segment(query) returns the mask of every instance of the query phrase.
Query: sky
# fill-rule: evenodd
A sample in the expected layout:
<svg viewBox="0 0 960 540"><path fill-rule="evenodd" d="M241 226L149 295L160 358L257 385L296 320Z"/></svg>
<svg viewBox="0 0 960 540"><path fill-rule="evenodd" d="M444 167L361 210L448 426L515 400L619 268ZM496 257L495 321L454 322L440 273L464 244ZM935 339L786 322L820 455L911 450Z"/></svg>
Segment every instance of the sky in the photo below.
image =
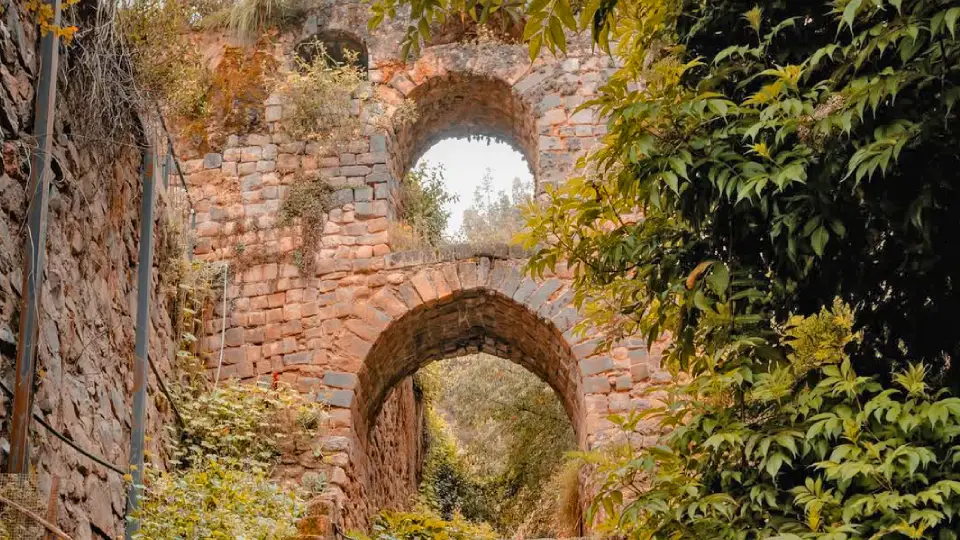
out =
<svg viewBox="0 0 960 540"><path fill-rule="evenodd" d="M417 163L441 164L444 168L447 190L459 196L459 201L448 206L451 213L446 232L448 236L452 236L460 229L463 213L472 203L475 189L481 183L485 170L489 167L493 174L495 192L502 190L510 193L515 176L533 185L532 177L526 161L520 153L508 144L498 141L486 141L448 138L439 141L426 151Z"/></svg>

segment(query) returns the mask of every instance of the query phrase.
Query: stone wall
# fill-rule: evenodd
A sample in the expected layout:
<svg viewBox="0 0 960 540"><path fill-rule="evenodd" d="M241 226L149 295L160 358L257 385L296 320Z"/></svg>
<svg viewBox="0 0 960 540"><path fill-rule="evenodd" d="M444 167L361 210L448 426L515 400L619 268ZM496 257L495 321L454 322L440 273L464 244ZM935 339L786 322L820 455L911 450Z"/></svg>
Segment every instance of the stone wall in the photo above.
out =
<svg viewBox="0 0 960 540"><path fill-rule="evenodd" d="M81 126L71 124L71 113L60 98L57 108L50 197L46 269L44 274L39 345L39 372L34 411L76 444L126 470L129 450L137 259L139 240L141 187L139 150L102 142L92 143L72 134L82 133ZM28 203L26 192L32 136L33 96L39 65L36 26L18 12L20 3L8 2L0 19L0 130L3 138L0 179L0 379L12 390L22 277L23 229ZM122 537L126 492L122 476L87 459L34 423L32 427L32 465L46 496L53 474L60 478L57 524L77 540ZM155 260L152 289L150 354L162 375L168 373L173 341L167 298L159 292L158 260ZM164 427L172 419L150 375L147 448L162 464ZM0 395L0 467L6 472L11 401L5 394ZM66 59L61 59L60 96L70 88L66 80ZM161 193L156 226L164 220L165 195ZM154 252L162 253L166 247L161 243ZM117 156L109 161L102 157L108 153Z"/></svg>
<svg viewBox="0 0 960 540"><path fill-rule="evenodd" d="M369 484L372 488L363 496L349 498L352 503L364 506L359 513L370 515L382 509L408 509L414 501L422 475L425 456L425 406L415 391L413 380L408 377L394 388L386 400L368 441L367 464L361 468L369 471L370 478L377 478L377 482Z"/></svg>
<svg viewBox="0 0 960 540"><path fill-rule="evenodd" d="M364 123L363 135L325 154L319 145L292 139L283 128L288 109L275 95L265 100L262 131L229 135L223 148L190 156L183 163L198 209L198 258L231 264L222 374L250 381L277 378L318 396L332 408L322 464L293 459L279 474L290 481L321 467L332 483L325 496L330 519L347 528L364 526L380 506L403 506L415 487L418 453L416 407L404 381L426 362L482 350L519 362L549 383L559 394L584 448L605 442L612 431L605 415L647 405L638 394L644 387L663 381L657 351L638 340L625 340L607 354L596 354L597 334L581 336L571 330L580 317L573 307L568 271L536 281L522 275L524 254L508 250L393 253L392 226L403 213L398 197L403 176L429 146L444 137L491 136L507 141L523 153L541 191L571 175L575 161L604 134L604 122L591 111L577 109L611 73L612 60L594 52L582 37L569 36L569 52L563 59L546 55L531 64L524 46L496 41L447 41L427 46L417 58L406 60L396 57L404 20L388 21L372 32L367 30L368 4L349 0L328 0L314 9L298 33L281 36L272 52L288 67L298 42L347 35L366 46L370 83L378 102L355 102L355 112ZM304 245L299 227L279 228L276 215L293 181L320 177L335 189L336 207L330 211L316 246ZM418 120L385 125L376 118L388 117L408 99L417 104ZM203 344L209 352L220 349L220 320L208 324ZM217 370L216 355L210 355L209 370Z"/></svg>

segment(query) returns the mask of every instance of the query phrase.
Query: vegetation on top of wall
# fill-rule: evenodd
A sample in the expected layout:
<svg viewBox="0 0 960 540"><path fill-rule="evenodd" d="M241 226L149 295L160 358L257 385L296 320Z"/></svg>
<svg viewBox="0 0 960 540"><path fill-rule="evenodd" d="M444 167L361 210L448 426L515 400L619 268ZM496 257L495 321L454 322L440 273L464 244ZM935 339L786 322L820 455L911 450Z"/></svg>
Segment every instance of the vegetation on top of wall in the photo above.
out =
<svg viewBox="0 0 960 540"><path fill-rule="evenodd" d="M326 52L320 42L312 46L315 52L308 61L295 56L296 67L277 79L275 88L285 107L282 124L287 132L297 140L312 141L319 144L321 154L337 153L342 145L358 138L362 133L363 124L360 118L359 103L370 100L371 96L364 69L357 65L355 52L347 51L347 62L336 63Z"/></svg>
<svg viewBox="0 0 960 540"><path fill-rule="evenodd" d="M525 23L525 3L521 0L498 0L494 2L477 2L458 0L444 3L442 10L436 5L418 1L380 0L373 3L371 8L373 15L368 22L368 28L372 30L379 26L385 18L394 18L401 7L408 3L414 5L414 13L420 14L406 30L406 34L400 45L402 58L418 54L423 46L436 45L460 41L498 41L515 44L528 38L524 33Z"/></svg>
<svg viewBox="0 0 960 540"><path fill-rule="evenodd" d="M119 4L116 11L116 22L121 43L119 47L132 61L134 72L134 86L146 93L146 97L161 103L177 116L192 117L203 113L206 91L210 83L210 75L189 36L193 6L181 0L163 1L137 0L133 2Z"/></svg>
<svg viewBox="0 0 960 540"><path fill-rule="evenodd" d="M257 44L251 47L225 47L220 61L210 75L210 81L202 97L203 106L196 113L183 116L184 129L182 135L188 138L192 147L201 153L222 147L230 134L257 132L265 126L264 102L270 94L271 82L279 63L265 48Z"/></svg>
<svg viewBox="0 0 960 540"><path fill-rule="evenodd" d="M234 0L227 5L206 15L201 22L204 26L214 28L225 28L244 40L257 41L263 35L272 29L281 29L300 19L305 14L306 6L304 0Z"/></svg>

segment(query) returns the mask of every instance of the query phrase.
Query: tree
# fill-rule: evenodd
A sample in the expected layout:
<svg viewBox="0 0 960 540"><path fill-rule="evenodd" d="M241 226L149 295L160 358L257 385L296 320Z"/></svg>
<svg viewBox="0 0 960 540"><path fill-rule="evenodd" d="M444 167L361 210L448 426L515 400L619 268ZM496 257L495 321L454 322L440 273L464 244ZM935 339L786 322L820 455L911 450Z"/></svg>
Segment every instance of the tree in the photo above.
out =
<svg viewBox="0 0 960 540"><path fill-rule="evenodd" d="M450 211L446 209L447 205L456 201L457 196L446 191L444 184L444 168L440 165L432 166L427 163L422 163L407 173L401 186L401 204L404 220L410 229L410 233L414 238L412 243L424 243L431 246L441 245L450 215Z"/></svg>
<svg viewBox="0 0 960 540"><path fill-rule="evenodd" d="M464 213L458 240L470 244L496 244L511 243L516 235L524 228L525 221L520 207L531 200L532 186L518 178L513 178L511 194L501 190L495 191L493 185L493 172L488 168L474 194L473 204Z"/></svg>

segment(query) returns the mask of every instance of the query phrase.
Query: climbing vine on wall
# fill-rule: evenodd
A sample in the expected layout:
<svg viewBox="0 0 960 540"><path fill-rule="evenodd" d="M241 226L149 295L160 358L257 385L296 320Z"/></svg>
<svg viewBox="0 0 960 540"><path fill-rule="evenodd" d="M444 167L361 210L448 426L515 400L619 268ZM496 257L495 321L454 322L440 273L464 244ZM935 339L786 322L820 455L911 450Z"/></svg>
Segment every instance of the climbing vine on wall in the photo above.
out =
<svg viewBox="0 0 960 540"><path fill-rule="evenodd" d="M297 226L299 230L300 245L294 253L294 262L303 275L311 275L316 263L316 258L324 226L328 218L328 213L336 206L333 196L335 190L322 178L297 174L288 188L281 202L277 223L279 227Z"/></svg>

